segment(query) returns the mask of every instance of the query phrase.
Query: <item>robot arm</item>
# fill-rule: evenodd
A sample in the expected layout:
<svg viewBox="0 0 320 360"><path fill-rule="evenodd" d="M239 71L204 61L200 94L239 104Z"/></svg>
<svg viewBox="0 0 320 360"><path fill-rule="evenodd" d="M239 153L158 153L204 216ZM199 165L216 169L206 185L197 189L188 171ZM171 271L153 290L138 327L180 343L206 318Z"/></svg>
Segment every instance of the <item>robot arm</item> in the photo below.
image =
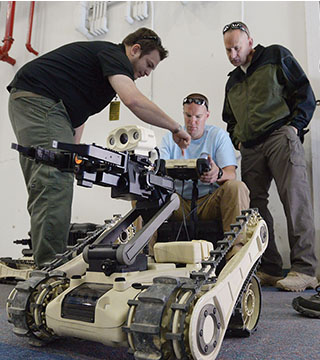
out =
<svg viewBox="0 0 320 360"><path fill-rule="evenodd" d="M102 271L108 274L121 268L133 265L138 255L147 244L154 231L179 207L179 198L174 192L174 180L167 176L158 175L153 169L149 156L136 154L132 151L120 151L108 149L94 144L90 145L82 144L71 144L54 141L52 146L60 151L58 152L37 147L24 147L13 143L11 147L17 150L23 155L40 163L55 167L61 171L74 172L78 185L88 187L95 185L111 187L111 197L128 200L137 200L137 206L131 211L113 228L105 232L92 244L86 247L83 254L85 260L89 265L89 270ZM129 243L123 245L113 244L121 232L129 226L139 215L143 218L145 225Z"/></svg>

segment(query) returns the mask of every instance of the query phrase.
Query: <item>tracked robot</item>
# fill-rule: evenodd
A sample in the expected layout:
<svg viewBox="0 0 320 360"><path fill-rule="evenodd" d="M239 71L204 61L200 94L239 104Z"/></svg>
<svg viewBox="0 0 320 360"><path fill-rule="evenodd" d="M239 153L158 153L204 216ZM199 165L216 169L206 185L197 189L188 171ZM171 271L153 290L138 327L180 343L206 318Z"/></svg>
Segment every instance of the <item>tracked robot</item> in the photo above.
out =
<svg viewBox="0 0 320 360"><path fill-rule="evenodd" d="M7 303L8 318L16 335L29 337L45 344L59 337L75 337L100 342L109 346L127 346L136 360L155 359L184 359L211 360L217 357L226 331L239 336L247 336L256 329L261 309L261 290L255 271L268 242L267 227L256 210L248 209L242 213L214 250L211 242L200 240L185 242L157 243L154 247L154 257L148 255L147 247L149 239L159 227L179 206L179 199L174 189L174 179L160 170L159 162L153 163L145 148L142 155L132 149L138 144L149 140L150 133L137 125L115 130L109 137L107 149L96 145L77 145L55 142L56 152L39 148L25 148L18 145L12 145L24 155L61 170L74 172L78 185L90 188L94 185L111 187L111 198L137 200L136 206L113 226L99 228L40 270L33 271L27 280L19 283L10 294ZM215 270L240 234L245 238L246 242L239 252L230 259L217 276ZM119 242L118 238L140 215L143 220L143 226L129 241Z"/></svg>

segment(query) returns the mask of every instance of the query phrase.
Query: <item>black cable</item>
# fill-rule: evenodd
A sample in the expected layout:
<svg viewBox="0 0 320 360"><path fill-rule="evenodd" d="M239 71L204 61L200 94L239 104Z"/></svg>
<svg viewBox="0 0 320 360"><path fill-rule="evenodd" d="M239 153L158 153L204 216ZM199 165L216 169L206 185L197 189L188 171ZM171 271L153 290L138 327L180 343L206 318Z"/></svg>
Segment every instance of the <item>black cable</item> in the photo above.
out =
<svg viewBox="0 0 320 360"><path fill-rule="evenodd" d="M207 197L207 198L203 200L203 201L198 204L197 208L194 209L190 211L190 213L186 216L188 217L196 210L201 206L207 202L209 201L209 197Z"/></svg>
<svg viewBox="0 0 320 360"><path fill-rule="evenodd" d="M156 147L154 148L157 153L158 156L156 160L155 161L157 164L156 168L154 172L155 175L157 175L159 171L160 167L160 151L158 147Z"/></svg>
<svg viewBox="0 0 320 360"><path fill-rule="evenodd" d="M186 222L187 218L189 218L192 214L193 212L199 208L204 204L209 201L209 198L211 197L207 197L207 198L203 200L198 204L197 208L196 208L192 210L186 215L185 214L183 203L182 205L183 219L179 228L178 234L177 234L175 242L178 239L181 232L183 224L185 227L186 233L188 241L190 241L190 236L187 227Z"/></svg>
<svg viewBox="0 0 320 360"><path fill-rule="evenodd" d="M180 235L182 228L182 226L184 226L188 242L189 240L190 242L190 238L186 222L186 217L185 212L184 203L182 200L182 206L181 204L182 210L183 219L182 221L177 234L176 237L175 241L177 241ZM184 187L184 180L182 180L182 187L181 196L183 199Z"/></svg>

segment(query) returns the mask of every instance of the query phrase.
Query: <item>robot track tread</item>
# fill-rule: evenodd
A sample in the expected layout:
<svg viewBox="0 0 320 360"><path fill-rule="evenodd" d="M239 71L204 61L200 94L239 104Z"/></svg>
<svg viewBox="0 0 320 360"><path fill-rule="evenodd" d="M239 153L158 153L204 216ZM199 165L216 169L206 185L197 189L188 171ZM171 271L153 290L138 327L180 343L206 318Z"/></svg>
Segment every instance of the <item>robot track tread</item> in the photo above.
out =
<svg viewBox="0 0 320 360"><path fill-rule="evenodd" d="M260 314L260 298L255 300L253 296L261 296L259 283L254 274L260 261L260 256L248 270L240 288L232 304L232 315L226 320L217 307L210 302L202 301L201 308L196 322L197 331L190 335L190 325L194 309L201 301L202 297L214 289L215 283L219 283L219 277L211 276L219 263L225 256L236 238L250 219L253 212L246 212L238 219L240 223L235 224L217 249L212 252L210 258L202 263L202 269L191 274L191 278L158 277L154 279L153 284L144 291L134 300L129 301L130 310L128 314L127 325L123 328L127 333L129 344L136 360L155 359L215 359L218 352L231 316L229 333L236 336L249 336L255 330ZM258 308L258 314L254 314L255 318L249 324L249 329L244 315L245 311L243 307L247 309L247 313L252 316L253 309L248 310L248 304L256 301ZM203 329L207 320L208 314L213 327L213 334L209 340L203 340L204 334ZM253 293L251 281L253 281L254 291L258 285L258 292ZM192 347L198 348L195 355Z"/></svg>

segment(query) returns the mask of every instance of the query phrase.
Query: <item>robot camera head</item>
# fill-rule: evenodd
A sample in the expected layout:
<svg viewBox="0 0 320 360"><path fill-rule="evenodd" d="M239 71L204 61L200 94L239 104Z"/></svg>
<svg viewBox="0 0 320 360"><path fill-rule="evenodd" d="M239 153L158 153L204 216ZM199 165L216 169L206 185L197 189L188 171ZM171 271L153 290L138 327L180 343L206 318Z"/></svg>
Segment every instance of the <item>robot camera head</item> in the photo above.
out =
<svg viewBox="0 0 320 360"><path fill-rule="evenodd" d="M148 156L150 151L154 150L156 146L156 139L153 130L149 129L136 125L127 125L129 126L120 127L113 130L109 133L107 140L107 147L112 150L121 151L132 151L136 154Z"/></svg>

